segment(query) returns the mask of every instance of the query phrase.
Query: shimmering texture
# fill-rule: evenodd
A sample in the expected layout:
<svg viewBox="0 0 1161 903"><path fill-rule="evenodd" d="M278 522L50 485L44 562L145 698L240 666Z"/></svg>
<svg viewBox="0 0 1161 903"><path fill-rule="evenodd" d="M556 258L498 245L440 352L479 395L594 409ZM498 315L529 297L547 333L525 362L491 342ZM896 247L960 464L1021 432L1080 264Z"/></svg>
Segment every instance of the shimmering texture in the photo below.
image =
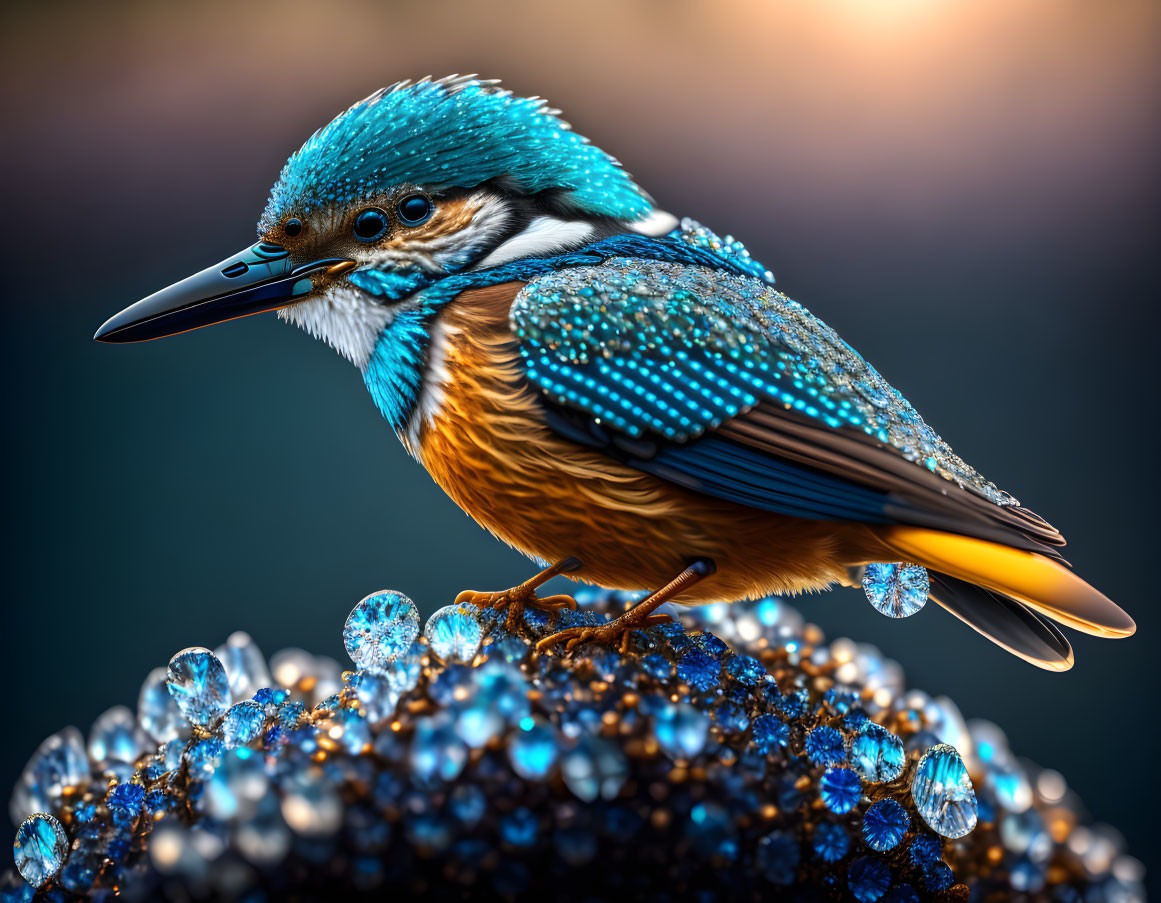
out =
<svg viewBox="0 0 1161 903"><path fill-rule="evenodd" d="M887 729L873 722L867 722L858 729L850 741L849 759L852 766L864 780L876 783L892 781L902 774L906 761L906 755L901 741Z"/></svg>
<svg viewBox="0 0 1161 903"><path fill-rule="evenodd" d="M864 814L862 828L863 837L868 846L875 851L884 852L893 849L900 843L910 826L910 818L903 806L896 799L884 798L871 805Z"/></svg>
<svg viewBox="0 0 1161 903"><path fill-rule="evenodd" d="M432 652L442 660L454 662L470 662L479 651L483 633L477 609L472 606L452 604L439 609L429 617L423 631Z"/></svg>
<svg viewBox="0 0 1161 903"><path fill-rule="evenodd" d="M145 752L149 744L148 739L138 725L135 717L129 709L123 706L114 706L98 717L91 728L88 749L89 758L96 764L102 765L108 762L133 763Z"/></svg>
<svg viewBox="0 0 1161 903"><path fill-rule="evenodd" d="M14 859L18 872L31 887L40 887L54 878L60 869L68 852L68 838L60 822L52 816L44 813L37 813L24 820L17 830L13 848Z"/></svg>
<svg viewBox="0 0 1161 903"><path fill-rule="evenodd" d="M262 706L251 700L235 703L226 713L221 724L221 734L223 743L226 749L231 749L237 746L244 746L260 736L265 723L265 714Z"/></svg>
<svg viewBox="0 0 1161 903"><path fill-rule="evenodd" d="M600 422L635 437L652 434L680 442L695 438L764 400L796 411L833 429L858 429L897 449L905 458L1001 505L1015 502L962 461L922 419L912 406L828 326L760 279L715 267L623 257L609 259L597 266L578 266L551 272L530 282L513 302L511 317L530 379L555 403L586 413Z"/></svg>
<svg viewBox="0 0 1161 903"><path fill-rule="evenodd" d="M10 804L10 813L13 822L19 823L35 812L56 812L65 790L82 786L89 778L90 768L83 738L79 730L70 726L46 738L39 746L24 768L13 792Z"/></svg>
<svg viewBox="0 0 1161 903"><path fill-rule="evenodd" d="M862 582L865 595L875 609L888 617L901 618L912 616L924 607L930 594L930 581L926 568L910 563L871 563L866 566Z"/></svg>
<svg viewBox="0 0 1161 903"><path fill-rule="evenodd" d="M685 653L678 662L677 667L678 677L695 689L701 691L708 691L720 683L721 664L706 653L696 648Z"/></svg>
<svg viewBox="0 0 1161 903"><path fill-rule="evenodd" d="M819 726L810 731L806 736L805 745L805 751L810 760L817 765L829 765L842 764L846 759L845 739L842 733L835 728L828 726Z"/></svg>
<svg viewBox="0 0 1161 903"><path fill-rule="evenodd" d="M231 699L227 676L222 663L210 650L202 647L190 647L178 653L171 659L167 669L167 688L186 720L195 725L205 725L222 716L230 705Z"/></svg>
<svg viewBox="0 0 1161 903"><path fill-rule="evenodd" d="M175 699L169 692L166 681L166 669L159 667L150 672L142 686L139 694L137 715L139 724L156 742L163 743L176 739L188 731L188 724L183 717Z"/></svg>
<svg viewBox="0 0 1161 903"><path fill-rule="evenodd" d="M858 803L862 796L861 783L858 776L850 769L845 767L831 767L821 777L818 785L821 799L828 809L837 814L844 814L852 810Z"/></svg>
<svg viewBox="0 0 1161 903"><path fill-rule="evenodd" d="M951 746L939 744L927 751L920 761L911 785L911 793L917 809L932 830L945 837L958 838L970 833L975 827L977 820L976 798L970 777L958 752Z"/></svg>
<svg viewBox="0 0 1161 903"><path fill-rule="evenodd" d="M769 714L763 714L756 717L752 722L751 729L752 740L757 750L763 754L774 752L781 748L785 748L789 742L789 726L776 716Z"/></svg>
<svg viewBox="0 0 1161 903"><path fill-rule="evenodd" d="M232 697L236 699L250 699L259 689L270 686L272 682L270 672L263 654L249 635L243 631L236 631L227 638L226 642L215 649L215 653L225 668Z"/></svg>
<svg viewBox="0 0 1161 903"><path fill-rule="evenodd" d="M358 603L348 617L343 632L344 645L349 656L356 665L376 673L387 674L394 661L408 651L419 632L419 616L415 604L405 595L391 590L369 595Z"/></svg>
<svg viewBox="0 0 1161 903"><path fill-rule="evenodd" d="M309 138L284 166L259 225L259 234L272 229L283 217L349 205L395 186L413 185L432 190L452 186L466 188L500 177L526 195L556 189L558 202L587 212L636 220L653 209L649 199L612 157L577 134L542 100L515 97L492 82L456 78L436 81L400 82L357 103Z"/></svg>

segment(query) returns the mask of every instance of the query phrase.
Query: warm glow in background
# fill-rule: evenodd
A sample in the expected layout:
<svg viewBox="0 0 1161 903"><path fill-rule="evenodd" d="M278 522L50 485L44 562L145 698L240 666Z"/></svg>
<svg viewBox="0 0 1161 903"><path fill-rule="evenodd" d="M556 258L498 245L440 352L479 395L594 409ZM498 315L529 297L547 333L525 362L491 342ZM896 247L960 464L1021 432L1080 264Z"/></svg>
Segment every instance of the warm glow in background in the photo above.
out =
<svg viewBox="0 0 1161 903"><path fill-rule="evenodd" d="M519 580L530 567L467 520L399 449L347 363L269 315L148 345L103 348L89 341L94 328L122 306L249 243L268 190L288 152L343 107L386 83L429 73L478 72L553 101L579 130L620 158L664 207L741 238L776 274L780 287L830 323L886 375L969 462L1062 528L1075 567L1138 618L1138 636L1115 643L1074 635L1078 666L1066 676L1037 672L976 637L934 606L907 622L890 623L850 590L802 600L802 609L829 633L874 642L903 663L913 686L953 696L968 717L990 716L1008 730L1016 753L1061 770L1097 816L1126 830L1134 855L1157 862L1156 680L1158 655L1156 422L1161 131L1161 4L1147 0L724 0L712 2L288 2L41 5L4 11L0 39L3 104L3 442L2 677L10 712L0 756L0 797L42 737L71 721L84 729L113 702L133 703L144 674L187 644L217 645L232 629L248 629L267 653L291 644L340 657L342 618L362 594L387 586L407 592L428 612L465 587L497 588Z"/></svg>

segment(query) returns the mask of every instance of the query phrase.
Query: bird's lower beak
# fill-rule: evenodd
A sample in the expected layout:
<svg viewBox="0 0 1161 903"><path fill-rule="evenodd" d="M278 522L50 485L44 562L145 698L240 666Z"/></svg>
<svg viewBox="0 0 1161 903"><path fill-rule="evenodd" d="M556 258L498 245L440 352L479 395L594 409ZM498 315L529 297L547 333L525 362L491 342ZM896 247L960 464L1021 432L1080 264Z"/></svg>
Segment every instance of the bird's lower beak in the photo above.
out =
<svg viewBox="0 0 1161 903"><path fill-rule="evenodd" d="M294 266L287 250L278 244L260 242L241 253L178 282L126 308L106 321L94 335L95 340L110 343L124 343L151 340L229 320L288 306L316 287L311 277L323 274L336 275L354 267L354 261L340 258L322 259L302 265Z"/></svg>

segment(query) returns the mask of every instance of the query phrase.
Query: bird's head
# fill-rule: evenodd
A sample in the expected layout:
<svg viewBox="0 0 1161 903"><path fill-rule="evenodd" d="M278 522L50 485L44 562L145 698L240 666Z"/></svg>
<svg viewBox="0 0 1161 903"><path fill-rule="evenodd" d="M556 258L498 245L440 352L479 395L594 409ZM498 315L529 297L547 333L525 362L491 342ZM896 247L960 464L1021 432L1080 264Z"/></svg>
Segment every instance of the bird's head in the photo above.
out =
<svg viewBox="0 0 1161 903"><path fill-rule="evenodd" d="M131 342L157 338L272 309L326 341L358 365L365 368L378 337L412 303L418 291L451 274L517 259L566 251L598 236L635 227L644 230L661 215L617 161L576 133L541 100L516 97L493 82L457 77L399 83L358 102L311 136L285 164L258 226L258 243L131 306L109 319L94 336L104 342Z"/></svg>

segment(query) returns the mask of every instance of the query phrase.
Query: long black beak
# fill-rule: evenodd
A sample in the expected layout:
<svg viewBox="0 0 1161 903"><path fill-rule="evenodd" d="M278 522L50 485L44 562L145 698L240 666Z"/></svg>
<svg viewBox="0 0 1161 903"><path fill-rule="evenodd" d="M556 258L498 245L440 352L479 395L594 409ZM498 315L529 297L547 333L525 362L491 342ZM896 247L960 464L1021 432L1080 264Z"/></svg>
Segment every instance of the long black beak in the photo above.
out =
<svg viewBox="0 0 1161 903"><path fill-rule="evenodd" d="M327 272L334 275L355 267L353 261L340 258L318 260L304 265L293 266L287 250L278 244L260 242L241 253L178 282L128 307L105 322L93 337L98 341L112 343L136 342L159 338L225 321L284 307L313 290L312 274Z"/></svg>

